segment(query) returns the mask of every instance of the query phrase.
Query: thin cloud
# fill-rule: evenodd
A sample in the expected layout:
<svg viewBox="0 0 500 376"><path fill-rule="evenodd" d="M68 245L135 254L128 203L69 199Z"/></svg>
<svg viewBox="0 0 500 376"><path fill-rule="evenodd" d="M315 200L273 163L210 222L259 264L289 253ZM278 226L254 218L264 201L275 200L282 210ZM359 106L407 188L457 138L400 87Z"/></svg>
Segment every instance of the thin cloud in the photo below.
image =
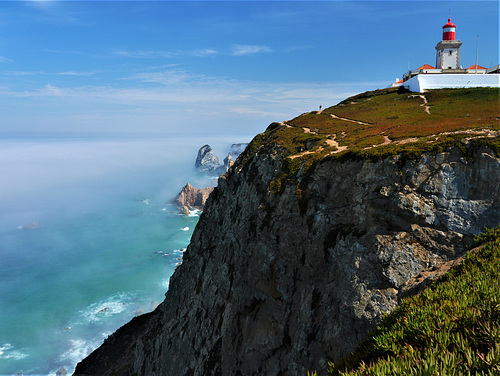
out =
<svg viewBox="0 0 500 376"><path fill-rule="evenodd" d="M273 52L273 51L270 47L261 45L237 45L233 46L231 55L234 56L239 56L250 55L260 53L266 53Z"/></svg>
<svg viewBox="0 0 500 376"><path fill-rule="evenodd" d="M217 50L208 48L206 49L200 49L181 51L160 51L156 50L144 51L135 51L119 50L115 50L112 52L116 55L133 58L138 58L142 59L149 58L176 58L188 56L201 57L205 57L214 56L219 53Z"/></svg>
<svg viewBox="0 0 500 376"><path fill-rule="evenodd" d="M169 70L154 71L137 73L126 78L126 80L137 80L141 82L161 84L162 85L172 85L185 83L190 82L195 82L199 83L210 79L206 76L193 74L186 71L182 69L167 69Z"/></svg>
<svg viewBox="0 0 500 376"><path fill-rule="evenodd" d="M0 63L4 63L13 62L13 60L3 56L0 56Z"/></svg>
<svg viewBox="0 0 500 376"><path fill-rule="evenodd" d="M71 71L67 71L65 72L61 72L57 73L58 75L69 76L91 76L96 74L96 72L81 72Z"/></svg>
<svg viewBox="0 0 500 376"><path fill-rule="evenodd" d="M30 76L40 74L44 74L43 72L37 71L2 71L4 72L0 72L0 75L5 76Z"/></svg>
<svg viewBox="0 0 500 376"><path fill-rule="evenodd" d="M38 89L27 91L0 90L0 96L13 98L46 97L63 97L72 103L80 105L97 101L101 103L105 102L120 105L140 104L147 105L169 104L179 109L194 105L198 108L204 107L213 111L221 113L228 111L251 114L268 114L276 112L276 106L282 109L291 108L310 109L318 103L331 105L346 97L367 89L378 87L386 82L338 83L324 83L320 84L303 82L287 83L277 83L240 80L232 80L221 77L212 77L192 74L181 70L172 71L139 73L127 79L131 81L135 80L140 82L151 83L152 87L138 87L134 85L122 88L106 86L94 86L64 87L48 84Z"/></svg>

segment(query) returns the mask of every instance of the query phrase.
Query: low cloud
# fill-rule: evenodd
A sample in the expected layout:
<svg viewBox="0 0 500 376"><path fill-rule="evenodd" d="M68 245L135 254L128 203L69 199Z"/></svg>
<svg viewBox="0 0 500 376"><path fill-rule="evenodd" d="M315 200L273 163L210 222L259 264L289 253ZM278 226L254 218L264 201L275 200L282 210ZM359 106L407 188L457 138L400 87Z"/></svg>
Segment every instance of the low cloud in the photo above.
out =
<svg viewBox="0 0 500 376"><path fill-rule="evenodd" d="M270 47L266 46L258 45L235 45L232 49L232 56L238 56L251 55L259 53L266 53L273 52L273 51Z"/></svg>
<svg viewBox="0 0 500 376"><path fill-rule="evenodd" d="M254 134L259 132L272 121L283 121L294 117L301 113L317 109L319 105L328 107L353 94L385 86L386 82L370 82L350 83L328 82L321 83L299 82L279 83L233 79L222 76L212 76L197 74L177 66L160 66L113 80L106 85L81 85L61 84L56 80L28 90L0 87L0 109L4 114L5 121L4 132L34 132L43 128L45 132L102 133L145 133L182 134L186 133L205 134ZM15 120L9 127L10 119ZM72 72L66 72L70 77Z"/></svg>

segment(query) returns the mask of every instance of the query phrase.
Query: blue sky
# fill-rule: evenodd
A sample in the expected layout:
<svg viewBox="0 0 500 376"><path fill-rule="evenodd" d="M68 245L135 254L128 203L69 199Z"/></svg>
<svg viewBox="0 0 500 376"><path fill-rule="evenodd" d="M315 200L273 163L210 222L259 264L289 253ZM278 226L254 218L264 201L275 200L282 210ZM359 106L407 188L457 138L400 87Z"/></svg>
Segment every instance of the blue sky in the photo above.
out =
<svg viewBox="0 0 500 376"><path fill-rule="evenodd" d="M479 34L479 64L488 67L499 63L499 6L497 1L330 1L313 2L223 1L217 2L161 1L30 1L0 1L0 136L105 135L177 136L182 135L253 135L264 130L270 122L287 120L307 111L332 105L350 95L387 86L408 69L435 62L435 45L441 40L442 28L450 14L457 27L457 39L462 40L461 63L465 67L475 64L476 38Z"/></svg>

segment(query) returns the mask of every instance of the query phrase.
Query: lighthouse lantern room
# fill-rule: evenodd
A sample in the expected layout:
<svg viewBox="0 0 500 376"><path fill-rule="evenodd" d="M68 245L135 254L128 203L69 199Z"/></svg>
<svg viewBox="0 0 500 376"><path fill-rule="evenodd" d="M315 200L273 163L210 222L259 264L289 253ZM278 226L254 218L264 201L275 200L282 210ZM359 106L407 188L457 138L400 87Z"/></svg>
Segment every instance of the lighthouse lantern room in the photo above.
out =
<svg viewBox="0 0 500 376"><path fill-rule="evenodd" d="M441 41L435 47L437 51L436 56L436 68L439 69L449 70L450 69L461 69L460 64L460 46L463 44L459 41L455 40L455 33L456 25L451 22L451 18L448 18L448 22L443 27L443 36Z"/></svg>

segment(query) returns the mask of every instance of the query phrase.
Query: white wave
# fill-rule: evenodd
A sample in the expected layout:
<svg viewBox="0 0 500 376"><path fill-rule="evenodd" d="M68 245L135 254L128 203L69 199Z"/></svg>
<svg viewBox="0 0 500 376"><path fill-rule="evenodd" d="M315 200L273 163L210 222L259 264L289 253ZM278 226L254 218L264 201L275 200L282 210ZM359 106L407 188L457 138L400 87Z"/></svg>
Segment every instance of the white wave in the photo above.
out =
<svg viewBox="0 0 500 376"><path fill-rule="evenodd" d="M161 281L161 287L168 290L170 281L170 279L166 280Z"/></svg>
<svg viewBox="0 0 500 376"><path fill-rule="evenodd" d="M98 344L83 340L84 339L69 339L70 348L60 356L60 361L68 361L74 364L78 363L80 361L92 352L96 348Z"/></svg>
<svg viewBox="0 0 500 376"><path fill-rule="evenodd" d="M188 231L189 229L189 227L185 227L180 230L182 231Z"/></svg>
<svg viewBox="0 0 500 376"><path fill-rule="evenodd" d="M126 310L130 296L126 294L116 294L106 299L92 304L82 311L81 312L87 322L93 323L99 321L104 318L108 318L114 315L116 315Z"/></svg>
<svg viewBox="0 0 500 376"><path fill-rule="evenodd" d="M186 250L186 248L180 248L182 249L174 250L173 249L173 253L179 253L183 254Z"/></svg>
<svg viewBox="0 0 500 376"><path fill-rule="evenodd" d="M191 209L189 212L188 217L199 217L202 212L201 210L197 209Z"/></svg>
<svg viewBox="0 0 500 376"><path fill-rule="evenodd" d="M1 346L0 347L0 359L12 359L17 360L22 359L28 357L28 354L23 353L17 350L13 350L13 346L9 343L7 343Z"/></svg>
<svg viewBox="0 0 500 376"><path fill-rule="evenodd" d="M75 365L87 356L94 350L101 345L104 339L110 335L110 333L102 333L101 337L93 340L75 339L69 339L69 348L67 351L60 355L59 360L62 362L67 362ZM75 369L67 369L70 375Z"/></svg>

